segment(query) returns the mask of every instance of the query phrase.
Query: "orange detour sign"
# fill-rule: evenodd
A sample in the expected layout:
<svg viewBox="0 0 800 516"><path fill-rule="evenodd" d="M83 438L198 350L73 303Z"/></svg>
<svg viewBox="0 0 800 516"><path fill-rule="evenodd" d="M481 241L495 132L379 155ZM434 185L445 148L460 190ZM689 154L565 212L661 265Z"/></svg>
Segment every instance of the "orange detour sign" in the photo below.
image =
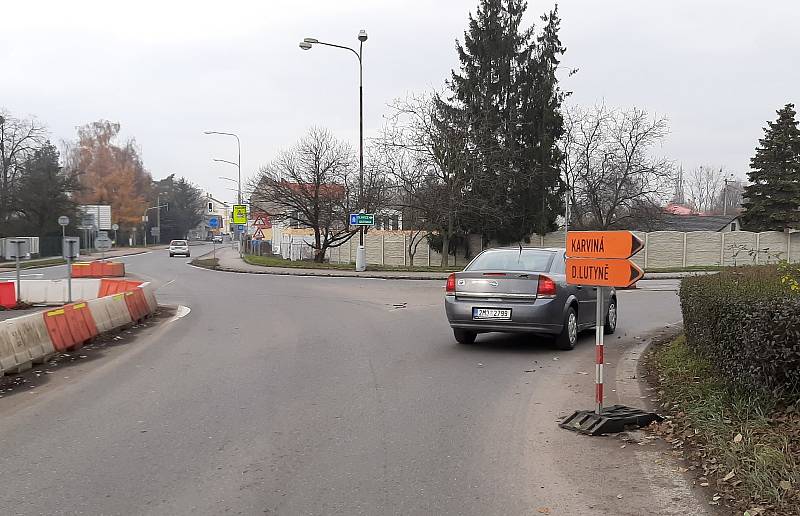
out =
<svg viewBox="0 0 800 516"><path fill-rule="evenodd" d="M571 258L591 258L624 259L629 258L641 250L644 246L643 242L631 232L627 231L569 231L567 235L567 256Z"/></svg>
<svg viewBox="0 0 800 516"><path fill-rule="evenodd" d="M567 258L566 265L567 282L570 284L594 286L625 287L629 286L641 279L644 274L643 270L629 260L611 259Z"/></svg>
<svg viewBox="0 0 800 516"><path fill-rule="evenodd" d="M660 416L620 405L603 409L604 393L603 375L604 361L604 322L612 323L611 301L610 292L606 287L628 287L643 277L645 272L628 259L644 247L640 239L628 231L611 231L606 232L567 232L566 275L568 284L595 286L595 329L596 343L595 366L596 382L594 414L590 411L578 411L560 423L560 427L592 435L622 431L626 424L647 425Z"/></svg>

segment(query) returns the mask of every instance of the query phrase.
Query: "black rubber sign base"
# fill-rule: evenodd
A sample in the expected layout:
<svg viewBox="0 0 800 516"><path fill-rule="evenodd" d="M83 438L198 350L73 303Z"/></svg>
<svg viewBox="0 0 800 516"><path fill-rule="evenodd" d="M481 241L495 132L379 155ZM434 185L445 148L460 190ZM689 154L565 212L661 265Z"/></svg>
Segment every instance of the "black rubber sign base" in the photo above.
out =
<svg viewBox="0 0 800 516"><path fill-rule="evenodd" d="M592 410L577 411L558 424L561 428L589 435L598 435L622 432L629 426L644 427L655 421L663 421L660 416L652 412L648 412L622 405L613 405L603 409L599 415Z"/></svg>

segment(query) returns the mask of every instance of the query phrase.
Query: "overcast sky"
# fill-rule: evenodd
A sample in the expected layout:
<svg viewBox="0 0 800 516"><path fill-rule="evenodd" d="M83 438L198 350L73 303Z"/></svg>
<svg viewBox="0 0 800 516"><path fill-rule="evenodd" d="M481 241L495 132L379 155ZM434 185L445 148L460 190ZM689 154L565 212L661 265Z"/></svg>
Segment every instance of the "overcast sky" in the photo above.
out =
<svg viewBox="0 0 800 516"><path fill-rule="evenodd" d="M242 138L242 178L250 177L280 149L291 145L312 125L324 126L358 146L357 60L351 54L331 48L298 49L298 41L307 36L342 44L357 45L357 31L366 29L369 36L364 49L365 136L374 135L392 98L441 87L457 61L453 43L462 36L477 0L152 1L32 1L0 3L0 106L19 116L33 115L48 125L53 141L75 138L75 127L103 118L122 123L124 136L137 139L146 166L156 180L172 173L186 177L224 201L235 201L234 184L216 178L221 175L235 177L236 167L210 161L213 157L236 161L235 139L203 135L204 130L235 132ZM800 32L800 2L790 0L761 2L728 0L611 1L571 0L561 2L562 40L568 49L563 64L581 69L574 77L562 77L562 86L573 93L568 102L584 105L600 102L619 107L635 106L669 117L671 133L662 152L689 168L702 164L721 165L743 177L764 125L786 102L800 102ZM538 17L554 3L529 0L527 21L539 23Z"/></svg>

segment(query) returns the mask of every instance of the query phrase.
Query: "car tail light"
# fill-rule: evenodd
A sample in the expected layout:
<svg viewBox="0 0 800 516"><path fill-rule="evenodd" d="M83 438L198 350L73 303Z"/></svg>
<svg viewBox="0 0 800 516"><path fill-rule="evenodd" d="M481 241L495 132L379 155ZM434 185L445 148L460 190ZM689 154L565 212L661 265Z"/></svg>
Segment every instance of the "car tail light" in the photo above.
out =
<svg viewBox="0 0 800 516"><path fill-rule="evenodd" d="M449 295L455 295L456 279L455 273L451 273L448 277L447 279L446 286L446 294Z"/></svg>
<svg viewBox="0 0 800 516"><path fill-rule="evenodd" d="M540 275L538 280L537 297L556 297L557 287L555 281L550 278L546 276Z"/></svg>

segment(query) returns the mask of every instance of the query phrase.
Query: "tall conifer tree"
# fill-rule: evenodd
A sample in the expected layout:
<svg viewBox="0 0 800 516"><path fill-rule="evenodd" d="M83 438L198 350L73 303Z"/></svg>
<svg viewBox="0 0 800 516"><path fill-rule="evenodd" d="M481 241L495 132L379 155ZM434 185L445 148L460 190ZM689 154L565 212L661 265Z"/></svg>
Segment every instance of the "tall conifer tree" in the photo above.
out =
<svg viewBox="0 0 800 516"><path fill-rule="evenodd" d="M542 33L536 37L533 27L524 28L521 21L528 4L522 0L482 0L474 16L470 14L469 27L457 50L462 67L452 73L450 84L453 94L450 110L459 111L470 122L469 136L474 157L479 161L471 169L466 195L470 203L481 207L476 217L465 217L466 228L506 242L519 241L534 233L543 234L554 229L555 218L561 209L559 165L561 159L556 143L564 130L560 110L563 95L558 86L556 70L564 50L558 36L560 20L555 9L541 18L546 23Z"/></svg>
<svg viewBox="0 0 800 516"><path fill-rule="evenodd" d="M745 187L743 196L746 200L744 207L743 223L745 228L753 231L782 230L789 228L800 229L800 133L793 104L787 104L777 112L778 116L775 122L768 122L768 127L764 128L764 138L760 139L755 155L751 160L751 169L748 173L750 184Z"/></svg>

